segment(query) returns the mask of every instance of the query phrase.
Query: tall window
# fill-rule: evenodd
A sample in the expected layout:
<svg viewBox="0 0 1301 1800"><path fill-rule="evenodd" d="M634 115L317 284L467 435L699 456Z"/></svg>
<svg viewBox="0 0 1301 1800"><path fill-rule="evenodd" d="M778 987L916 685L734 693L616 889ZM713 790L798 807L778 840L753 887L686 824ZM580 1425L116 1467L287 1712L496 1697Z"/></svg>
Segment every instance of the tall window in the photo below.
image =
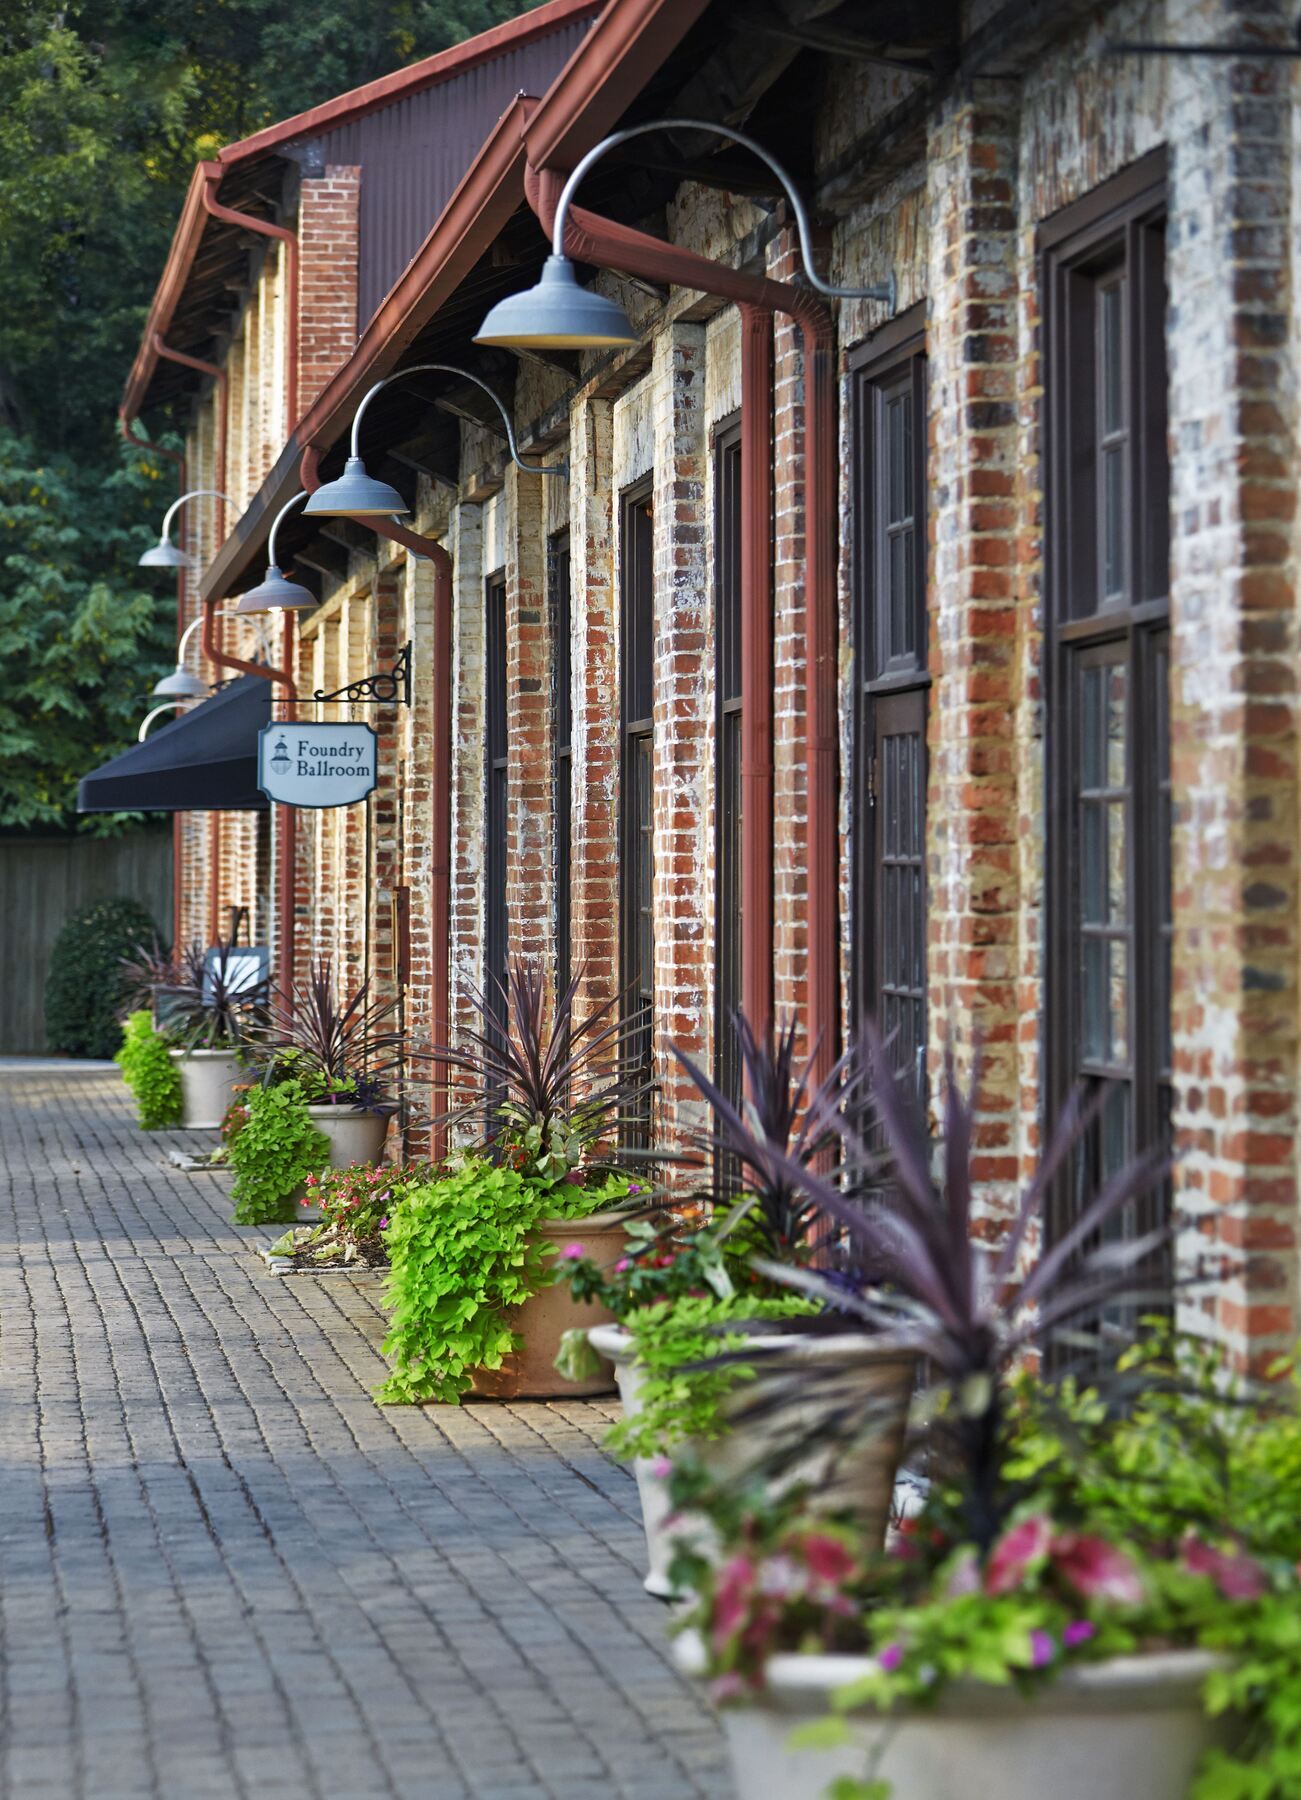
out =
<svg viewBox="0 0 1301 1800"><path fill-rule="evenodd" d="M715 439L715 566L716 745L715 1079L724 1093L738 1102L742 1091L742 1073L733 1019L741 1003L741 809L741 711L742 707L740 539L741 521L741 447L739 422L717 432ZM754 1029L763 1029L764 1020L751 1020Z"/></svg>
<svg viewBox="0 0 1301 1800"><path fill-rule="evenodd" d="M1168 1131L1170 1088L1170 807L1168 673L1168 542L1163 171L1157 159L1147 159L1043 228L1047 406L1048 794L1049 889L1046 916L1049 1105L1058 1108L1077 1082L1103 1098L1099 1121L1056 1198L1051 1226L1059 1234L1098 1185L1135 1151L1163 1140ZM1141 1204L1117 1229L1136 1236L1157 1224L1167 1201L1159 1195Z"/></svg>
<svg viewBox="0 0 1301 1800"><path fill-rule="evenodd" d="M629 1065L649 1083L652 1068L654 987L653 852L653 543L651 485L648 480L625 493L621 511L621 850L620 867L621 979L625 1020L632 1026L626 1052ZM625 1135L629 1144L649 1145L651 1113L648 1093L629 1122Z"/></svg>
<svg viewBox="0 0 1301 1800"><path fill-rule="evenodd" d="M553 883L555 898L556 985L558 995L567 987L572 975L571 853L572 835L572 700L570 550L568 531L553 534L548 543L548 587L552 643L553 775Z"/></svg>
<svg viewBox="0 0 1301 1800"><path fill-rule="evenodd" d="M485 660L485 732L484 897L484 990L491 1017L504 1025L506 1009L502 991L507 972L507 919L506 890L508 855L507 836L508 755L507 732L507 616L505 575L496 573L486 581Z"/></svg>
<svg viewBox="0 0 1301 1800"><path fill-rule="evenodd" d="M920 316L908 314L892 332L892 347L871 346L852 363L855 505L854 572L858 685L855 798L857 914L855 984L860 1015L873 1018L889 1046L895 1069L924 1096L927 1016L925 879L927 667L926 557L925 360Z"/></svg>

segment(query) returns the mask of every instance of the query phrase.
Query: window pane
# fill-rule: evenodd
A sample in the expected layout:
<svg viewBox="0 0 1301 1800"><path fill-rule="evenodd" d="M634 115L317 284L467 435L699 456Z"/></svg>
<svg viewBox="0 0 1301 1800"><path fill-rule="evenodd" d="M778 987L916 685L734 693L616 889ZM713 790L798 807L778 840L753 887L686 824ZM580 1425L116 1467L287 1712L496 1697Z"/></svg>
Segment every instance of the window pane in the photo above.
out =
<svg viewBox="0 0 1301 1800"><path fill-rule="evenodd" d="M1104 599L1124 594L1124 451L1121 445L1103 450L1101 459L1102 475L1102 591Z"/></svg>
<svg viewBox="0 0 1301 1800"><path fill-rule="evenodd" d="M1101 289L1099 298L1100 424L1104 436L1119 432L1124 427L1123 396L1123 282L1117 281Z"/></svg>

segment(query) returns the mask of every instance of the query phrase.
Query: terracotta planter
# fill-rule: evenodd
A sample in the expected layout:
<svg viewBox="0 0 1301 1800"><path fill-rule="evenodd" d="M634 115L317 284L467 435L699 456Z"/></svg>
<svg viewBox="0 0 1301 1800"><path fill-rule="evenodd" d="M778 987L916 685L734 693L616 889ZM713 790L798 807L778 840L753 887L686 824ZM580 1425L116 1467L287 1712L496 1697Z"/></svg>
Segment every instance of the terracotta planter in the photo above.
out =
<svg viewBox="0 0 1301 1800"><path fill-rule="evenodd" d="M480 1370L474 1374L473 1393L479 1397L495 1399L577 1398L614 1392L614 1372L608 1369L584 1382L569 1382L559 1375L553 1366L565 1331L607 1321L613 1316L601 1305L577 1302L564 1282L544 1289L520 1306L507 1311L510 1326L522 1337L522 1348L507 1357L498 1371ZM588 1255L599 1263L613 1263L622 1253L626 1238L626 1214L606 1211L583 1219L548 1219L539 1226L539 1235L558 1249L571 1242L583 1243Z"/></svg>
<svg viewBox="0 0 1301 1800"><path fill-rule="evenodd" d="M830 1450L814 1450L794 1465L782 1485L808 1484L812 1510L853 1509L870 1535L883 1541L901 1451L915 1369L913 1359L879 1355L860 1334L815 1338L791 1334L764 1334L758 1341L787 1350L800 1365L830 1360L845 1371L833 1398L801 1401L794 1414L801 1431L814 1427L832 1406L843 1406L848 1393L858 1405L877 1411L877 1430L835 1460ZM649 1462L634 1460L647 1542L646 1590L660 1599L678 1598L668 1576L675 1534L666 1527L672 1511L665 1482L653 1473ZM778 1426L774 1419L739 1424L717 1441L684 1445L721 1480L740 1475L774 1445ZM643 1375L634 1361L632 1337L620 1325L598 1325L589 1335L594 1348L613 1362L625 1416L638 1416ZM725 1404L724 1412L743 1412L768 1387L773 1389L790 1375L764 1374L762 1369ZM683 1518L677 1530L699 1540L705 1528L701 1522Z"/></svg>
<svg viewBox="0 0 1301 1800"><path fill-rule="evenodd" d="M187 1051L173 1050L169 1052L180 1073L183 1098L183 1130L215 1130L220 1128L237 1086L246 1085L250 1078L232 1053L217 1049L195 1049Z"/></svg>
<svg viewBox="0 0 1301 1800"><path fill-rule="evenodd" d="M1208 1748L1233 1743L1233 1720L1207 1718L1199 1700L1204 1682L1218 1660L1208 1653L1188 1651L1119 1658L1075 1666L1027 1697L1016 1689L961 1682L943 1693L933 1708L850 1718L851 1742L833 1749L791 1749L787 1740L797 1725L830 1715L830 1695L870 1669L868 1657L778 1655L768 1664L768 1687L756 1704L724 1708L721 1715L732 1761L736 1800L821 1800L836 1777L868 1774L891 1784L895 1800L964 1800L993 1795L1006 1800L1186 1800L1197 1765ZM700 1644L689 1637L680 1641L679 1664L700 1667Z"/></svg>

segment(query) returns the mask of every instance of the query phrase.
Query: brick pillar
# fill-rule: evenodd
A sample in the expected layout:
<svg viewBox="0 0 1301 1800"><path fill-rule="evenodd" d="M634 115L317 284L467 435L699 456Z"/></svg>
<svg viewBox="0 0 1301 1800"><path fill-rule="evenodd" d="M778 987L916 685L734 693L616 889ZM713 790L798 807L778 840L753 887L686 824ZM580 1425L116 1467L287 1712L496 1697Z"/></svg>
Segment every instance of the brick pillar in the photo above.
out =
<svg viewBox="0 0 1301 1800"><path fill-rule="evenodd" d="M481 1025L481 1018L469 995L482 989L482 962L485 721L484 717L485 615L482 508L464 503L453 509L450 546L453 559L453 713L454 759L452 811L451 976L450 1006L452 1038Z"/></svg>
<svg viewBox="0 0 1301 1800"><path fill-rule="evenodd" d="M432 990L435 957L447 958L447 942L434 943L431 927L431 894L433 881L432 794L434 780L446 780L449 772L434 765L433 724L434 688L434 577L432 565L425 559L408 557L405 573L402 634L412 642L413 682L412 705L401 722L403 754L399 768L403 882L409 890L409 973L405 991L404 1015L409 1047L426 1051L435 1041ZM423 1116L431 1106L428 1064L414 1063L410 1069L417 1118L408 1124L404 1151L412 1159L429 1153L429 1132Z"/></svg>
<svg viewBox="0 0 1301 1800"><path fill-rule="evenodd" d="M505 496L507 651L507 735L508 745L507 898L509 959L540 963L549 994L553 990L555 967L554 923L551 899L552 853L550 638L547 602L543 486L551 477L523 473L513 466L507 470Z"/></svg>
<svg viewBox="0 0 1301 1800"><path fill-rule="evenodd" d="M342 862L342 903L335 973L337 996L342 1004L362 982L367 972L368 850L374 796L364 802L338 810L341 818ZM340 687L369 674L371 595L370 589L364 588L345 598L340 623ZM341 704L335 714L341 721L375 723L369 716L375 709Z"/></svg>
<svg viewBox="0 0 1301 1800"><path fill-rule="evenodd" d="M710 846L702 826L708 815L712 696L703 671L710 612L706 543L705 335L703 326L681 323L656 337L653 364L655 641L654 694L654 767L655 1075L660 1085L658 1138L679 1145L689 1125L703 1117L703 1102L670 1051L673 1043L697 1059L707 1059L711 1034L707 1000L710 979L708 906Z"/></svg>
<svg viewBox="0 0 1301 1800"><path fill-rule="evenodd" d="M948 1044L963 1078L970 1073L976 1040L984 1047L984 1072L976 1109L975 1172L992 1216L1003 1215L1015 1192L1017 1083L1018 801L1013 755L1020 641L1034 614L1029 596L1017 606L1015 515L1006 504L1018 467L1015 307L1018 284L1012 187L1016 177L1017 94L1011 87L1004 96L983 84L978 104L961 97L946 105L933 123L928 155L931 317L928 360L933 455L930 477L932 556L930 590L932 687L929 724L928 861L932 1069Z"/></svg>
<svg viewBox="0 0 1301 1800"><path fill-rule="evenodd" d="M580 1017L617 993L619 971L617 853L619 742L618 600L614 577L614 522L611 404L603 398L591 398L574 410L571 420L570 540L571 546L572 665L575 673L572 722L573 770L571 868L571 924L574 969L585 969L576 1002Z"/></svg>
<svg viewBox="0 0 1301 1800"><path fill-rule="evenodd" d="M1296 1334L1298 1004L1297 825L1296 351L1290 255L1298 198L1292 187L1291 65L1284 61L1173 70L1170 287L1170 418L1172 453L1172 772L1174 796L1174 991L1176 1194L1191 1227L1182 1250L1215 1249L1225 1261L1212 1297L1192 1291L1183 1303L1186 1324L1218 1334L1242 1365L1260 1372ZM1233 39L1272 25L1279 42L1291 33L1282 9L1227 9L1217 15L1216 30Z"/></svg>
<svg viewBox="0 0 1301 1800"><path fill-rule="evenodd" d="M366 877L370 907L369 954L365 972L370 975L372 997L383 1002L397 998L392 925L392 897L399 878L398 847L398 761L402 706L379 705L355 709L357 716L367 718L377 732L377 785L368 802L370 814L370 865ZM369 616L368 673L391 669L400 648L398 583L395 574L385 574L378 582Z"/></svg>
<svg viewBox="0 0 1301 1800"><path fill-rule="evenodd" d="M355 346L358 329L359 200L361 173L360 167L328 165L322 178L303 178L299 189L299 392L294 412L295 420L312 404Z"/></svg>

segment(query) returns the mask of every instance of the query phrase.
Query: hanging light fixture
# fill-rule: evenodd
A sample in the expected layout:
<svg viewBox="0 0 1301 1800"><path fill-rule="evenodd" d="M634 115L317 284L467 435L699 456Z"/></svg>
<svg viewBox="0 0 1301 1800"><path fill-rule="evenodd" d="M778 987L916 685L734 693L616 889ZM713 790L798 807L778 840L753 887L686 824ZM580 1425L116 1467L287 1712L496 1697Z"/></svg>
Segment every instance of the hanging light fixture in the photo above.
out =
<svg viewBox="0 0 1301 1800"><path fill-rule="evenodd" d="M367 407L378 393L393 382L426 371L452 374L472 383L492 400L503 420L511 457L516 466L528 473L568 477L568 462L546 466L525 463L520 457L509 414L499 395L477 375L460 367L438 363L417 365L400 370L374 384L362 399L353 418L349 453L342 476L317 488L308 498L304 514L321 517L361 517L374 516L400 518L409 516L411 510L394 487L369 475L359 452L360 426Z"/></svg>
<svg viewBox="0 0 1301 1800"><path fill-rule="evenodd" d="M813 288L827 298L884 301L893 314L898 293L893 272L887 283L863 288L837 288L820 279L814 267L809 218L799 193L786 169L757 140L717 122L675 118L645 122L611 134L580 159L562 188L553 223L552 248L536 286L504 299L491 308L474 340L478 344L523 349L577 349L615 347L636 343L641 339L620 305L579 285L574 266L564 250L565 225L573 195L588 170L610 150L647 133L669 130L701 131L721 136L749 150L773 172L791 206L797 228L806 279Z"/></svg>
<svg viewBox="0 0 1301 1800"><path fill-rule="evenodd" d="M300 490L281 508L272 525L268 540L268 566L263 581L242 596L234 610L239 615L285 610L315 608L319 599L306 587L290 580L285 576L276 561L276 543L279 527L288 513L301 502L308 498L306 490Z"/></svg>
<svg viewBox="0 0 1301 1800"><path fill-rule="evenodd" d="M176 668L173 673L160 679L151 691L150 698L157 702L179 701L184 702L206 698L210 691L209 686L201 677L189 671L185 666L185 657L190 640L202 624L202 614L185 627L178 644ZM226 611L219 616L225 617L233 616L233 611Z"/></svg>
<svg viewBox="0 0 1301 1800"><path fill-rule="evenodd" d="M230 499L218 490L190 490L174 501L165 514L158 543L142 553L138 560L138 566L154 568L189 568L194 566L194 558L178 546L171 542L170 533L172 522L178 512L188 501L201 497L215 497L230 505Z"/></svg>

